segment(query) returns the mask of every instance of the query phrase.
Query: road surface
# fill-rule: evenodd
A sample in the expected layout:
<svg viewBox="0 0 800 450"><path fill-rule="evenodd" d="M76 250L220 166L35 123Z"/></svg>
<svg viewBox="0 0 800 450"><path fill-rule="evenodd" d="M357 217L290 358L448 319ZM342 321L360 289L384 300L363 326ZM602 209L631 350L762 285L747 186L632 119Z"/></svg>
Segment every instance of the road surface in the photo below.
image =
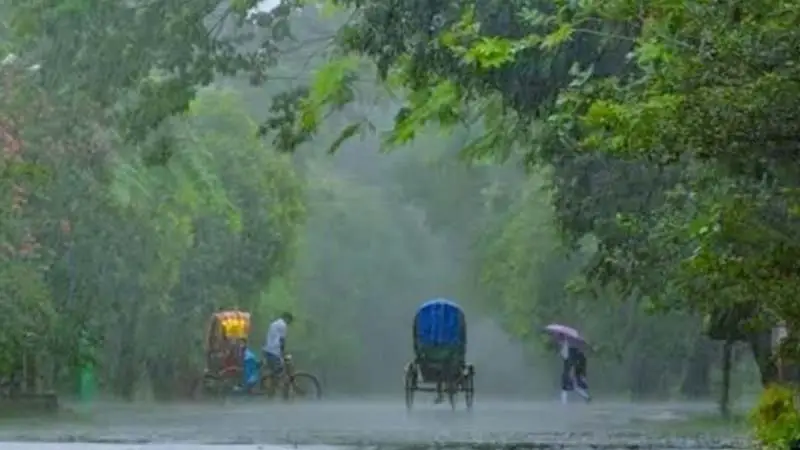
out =
<svg viewBox="0 0 800 450"><path fill-rule="evenodd" d="M358 448L376 450L420 450L437 448L492 450L569 448L648 449L690 448L695 449L748 448L746 440L739 436L704 433L694 436L672 436L658 422L685 420L692 415L713 413L713 405L671 404L632 405L623 403L562 404L545 402L480 401L471 413L460 409L452 412L448 405L420 404L408 415L401 400L394 401L301 403L295 404L264 403L259 401L233 402L224 405L202 404L175 406L98 406L71 419L7 424L0 427L0 450L131 450L141 448L152 450L252 449L279 450L298 447L307 450L341 450Z"/></svg>

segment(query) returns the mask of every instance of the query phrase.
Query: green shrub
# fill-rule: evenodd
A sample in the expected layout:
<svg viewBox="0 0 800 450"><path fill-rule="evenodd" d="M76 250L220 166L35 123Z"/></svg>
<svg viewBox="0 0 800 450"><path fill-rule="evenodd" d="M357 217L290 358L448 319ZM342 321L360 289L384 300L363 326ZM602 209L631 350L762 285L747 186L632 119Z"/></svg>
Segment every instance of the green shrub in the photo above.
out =
<svg viewBox="0 0 800 450"><path fill-rule="evenodd" d="M800 415L796 402L797 391L784 386L772 385L764 390L756 407L751 415L751 421L754 427L755 436L761 448L769 450L788 450L793 442L800 439Z"/></svg>

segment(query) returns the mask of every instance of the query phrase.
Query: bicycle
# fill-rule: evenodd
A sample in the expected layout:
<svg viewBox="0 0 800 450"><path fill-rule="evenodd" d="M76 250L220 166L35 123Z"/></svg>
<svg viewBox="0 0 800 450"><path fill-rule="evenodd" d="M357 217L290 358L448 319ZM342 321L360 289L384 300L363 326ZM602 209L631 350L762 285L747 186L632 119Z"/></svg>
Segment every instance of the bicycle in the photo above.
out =
<svg viewBox="0 0 800 450"><path fill-rule="evenodd" d="M286 401L297 397L313 399L320 399L322 395L321 385L318 379L313 375L307 372L300 371L296 371L294 365L292 357L289 353L283 356L283 369L276 384L275 376L269 373L265 374L263 372L265 365L263 361L261 363L262 374L260 383L261 391L266 394L268 398L273 398L276 393L277 387L281 389L282 396Z"/></svg>

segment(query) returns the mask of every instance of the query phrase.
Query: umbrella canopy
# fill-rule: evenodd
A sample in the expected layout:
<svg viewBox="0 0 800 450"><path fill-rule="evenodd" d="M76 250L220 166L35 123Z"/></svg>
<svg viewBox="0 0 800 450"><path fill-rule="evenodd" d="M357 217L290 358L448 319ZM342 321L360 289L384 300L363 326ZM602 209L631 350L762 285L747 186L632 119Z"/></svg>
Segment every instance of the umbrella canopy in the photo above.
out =
<svg viewBox="0 0 800 450"><path fill-rule="evenodd" d="M559 324L550 324L544 328L546 332L553 336L557 338L565 338L575 343L585 344L586 342L584 338L580 334L577 330L568 326Z"/></svg>

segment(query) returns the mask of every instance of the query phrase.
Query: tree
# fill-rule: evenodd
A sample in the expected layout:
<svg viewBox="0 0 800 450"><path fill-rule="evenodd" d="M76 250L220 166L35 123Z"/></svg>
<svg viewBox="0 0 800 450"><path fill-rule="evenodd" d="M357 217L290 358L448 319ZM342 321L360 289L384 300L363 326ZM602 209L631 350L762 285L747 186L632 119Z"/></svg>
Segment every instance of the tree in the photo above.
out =
<svg viewBox="0 0 800 450"><path fill-rule="evenodd" d="M408 3L342 3L358 12L342 33L342 54L357 54L374 62L382 78L411 92L405 106L397 115L389 142L405 142L431 121L446 126L484 114L488 133L466 149L473 155L506 155L518 145L528 162L553 166L556 213L571 243L589 234L599 239L598 250L588 267L592 279L605 285L611 283L657 308L686 309L716 317L719 311L735 312L724 340L746 337L751 342L765 382L772 379L763 328L736 330L743 320L786 318L795 314L793 270L784 262L794 257L792 226L792 176L791 118L786 111L794 111L793 50L782 42L795 42L795 33L781 28L793 13L773 16L762 2L745 7L710 4L700 8L650 1L641 12L624 3L539 5L533 2L510 2L501 8L483 3L427 4L423 11ZM327 92L348 81L348 76L333 77L321 71L314 86L334 85ZM303 105L319 108L319 92ZM355 72L355 66L334 61L332 66ZM754 152L752 135L767 146Z"/></svg>
<svg viewBox="0 0 800 450"><path fill-rule="evenodd" d="M796 257L794 203L793 121L789 112L797 106L795 67L797 32L780 27L797 13L761 2L747 5L706 5L696 9L651 1L642 14L650 19L643 23L634 56L638 71L630 77L590 82L563 94L560 111L554 116L563 129L572 129L578 147L636 159L667 163L678 160L691 161L690 170L679 188L670 193L691 206L690 213L675 224L689 228L688 249L677 277L680 289L700 310L742 303L762 320L773 324L777 317L792 323L798 312L794 294L798 282L792 264L785 261ZM561 25L576 30L582 22L596 15L615 22L633 18L632 12L596 4L577 11L572 21ZM751 337L766 383L774 376L759 342L761 333ZM667 209L661 222L676 220L674 212Z"/></svg>
<svg viewBox="0 0 800 450"><path fill-rule="evenodd" d="M37 349L37 357L55 366L47 374L50 383L67 384L73 369L82 363L77 343L88 336L93 343L100 368L100 381L115 393L131 399L142 386L141 374L145 372L159 397L173 396L201 371L202 339L208 315L218 308L236 306L256 310L272 282L280 282L288 273L295 247L296 230L304 218L302 185L287 156L272 152L256 138L256 124L248 118L235 94L205 90L186 115L165 121L138 149L128 144L111 128L91 118L99 117L91 104L69 102L39 86L30 72L6 68L15 78L15 90L4 90L2 100L13 114L3 120L13 124L19 150L13 156L14 170L5 171L3 181L25 195L18 200L10 198L4 210L10 216L0 229L12 252L3 256L3 275L17 274L2 285L2 296L14 299L17 328L9 328L8 340L21 340ZM137 156L139 148L161 146L161 138L169 139L175 154L162 166L148 170ZM28 323L50 323L49 334L32 340ZM14 372L18 359L7 359L0 371ZM71 119L77 115L86 119L77 125ZM20 303L24 288L26 301L36 304Z"/></svg>
<svg viewBox="0 0 800 450"><path fill-rule="evenodd" d="M46 89L65 100L92 105L97 119L101 117L116 127L127 142L142 142L166 119L187 109L200 87L209 85L217 75L248 74L255 84L263 82L267 69L274 64L280 42L289 37L287 23L294 8L287 5L263 12L258 8L259 2L252 0L229 2L214 0L188 4L139 1L123 2L96 0L14 1L6 7L9 40L14 50L26 61L40 65L39 82ZM145 155L152 164L161 164L168 153L160 156Z"/></svg>

